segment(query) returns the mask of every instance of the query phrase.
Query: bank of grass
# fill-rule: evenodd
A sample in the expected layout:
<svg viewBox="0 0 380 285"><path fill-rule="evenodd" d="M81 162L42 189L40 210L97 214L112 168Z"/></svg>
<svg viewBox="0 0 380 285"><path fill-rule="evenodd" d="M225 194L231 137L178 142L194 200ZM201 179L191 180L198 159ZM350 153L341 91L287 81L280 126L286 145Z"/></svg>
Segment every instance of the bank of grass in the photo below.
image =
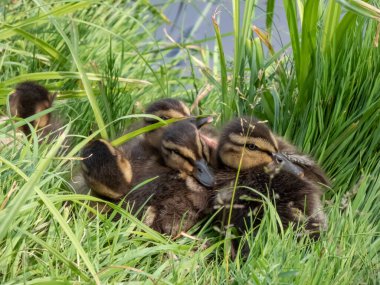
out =
<svg viewBox="0 0 380 285"><path fill-rule="evenodd" d="M255 11L255 1L233 2L235 53L230 64L228 58L198 42L196 49L191 41L175 44L156 40L153 33L166 19L160 10L145 1L118 1L102 2L86 1L46 3L38 0L21 4L9 4L1 7L0 46L0 104L4 103L14 84L26 79L34 79L59 92L56 108L67 128L67 135L76 146L72 151L57 150L59 143L42 145L22 140L1 149L0 162L0 280L2 284L33 283L56 281L66 284L78 282L112 283L123 282L177 284L211 283L262 284L377 284L380 278L380 240L379 235L380 191L380 54L374 43L378 23L357 13L370 16L377 11L358 6L359 1L296 1L284 0L291 38L291 49L272 50L271 36L251 26ZM201 88L208 84L213 88L197 110L202 113L215 113L219 125L237 114L253 114L268 121L275 131L291 140L302 149L313 154L332 178L333 187L326 190L325 206L329 221L329 230L316 242L298 238L292 229L279 234L271 206L259 229L245 238L252 249L246 262L239 256L234 261L225 259L225 243L208 224L196 226L190 236L181 236L174 241L151 230L120 207L113 206L124 218L114 223L91 208L88 202L96 198L74 194L69 182L76 168L78 151L91 134L116 139L132 118L116 119L141 111L143 104L164 96L177 97L191 104ZM266 28L273 31L272 15L275 1L268 1ZM215 46L222 50L218 18L215 14ZM199 65L202 77L183 71L183 62L195 68ZM173 49L180 49L174 57L165 56ZM342 4L353 10L342 15ZM245 5L244 13L240 14L240 5ZM301 30L296 29L301 18ZM211 56L215 66L209 64Z"/></svg>

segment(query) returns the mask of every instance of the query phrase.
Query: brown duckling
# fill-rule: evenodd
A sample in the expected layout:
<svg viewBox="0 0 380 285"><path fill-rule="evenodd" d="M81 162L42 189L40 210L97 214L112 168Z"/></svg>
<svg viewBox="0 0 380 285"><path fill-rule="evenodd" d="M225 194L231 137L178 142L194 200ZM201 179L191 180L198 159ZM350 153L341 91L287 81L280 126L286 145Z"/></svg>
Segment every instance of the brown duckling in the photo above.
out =
<svg viewBox="0 0 380 285"><path fill-rule="evenodd" d="M136 138L119 147L126 154L133 164L144 162L145 168L149 168L148 164L153 164L154 167L161 159L160 149L161 151L161 138L167 126L164 126L144 134L144 136ZM164 120L173 119L187 118L193 122L197 127L199 129L204 129L204 126L212 122L212 117L204 117L198 118L190 117L190 113L188 107L180 100L169 98L164 98L156 101L147 107L146 112L148 114L154 115ZM158 122L158 120L151 118L144 118L143 126L147 126ZM208 162L211 154L208 147L204 146L203 151L208 152L204 154ZM204 135L202 135L202 144L205 144Z"/></svg>
<svg viewBox="0 0 380 285"><path fill-rule="evenodd" d="M306 178L310 181L317 184L318 186L323 185L329 187L331 186L330 180L325 173L313 158L308 155L301 152L296 147L279 136L274 134L275 139L278 145L278 150L291 162L301 169ZM204 141L207 145L210 152L211 158L212 156L211 163L216 168L218 164L217 157L217 152L218 142L219 138L215 130L207 126L206 128L202 128L201 132Z"/></svg>
<svg viewBox="0 0 380 285"><path fill-rule="evenodd" d="M27 118L37 113L52 107L53 102L55 98L55 94L50 94L48 90L44 87L36 83L32 82L22 82L15 87L15 92L9 96L10 111L12 116L16 116L22 118ZM46 128L52 123L51 114L49 113L31 122L32 126L38 129ZM30 134L30 129L28 125L25 125L20 128L26 135Z"/></svg>
<svg viewBox="0 0 380 285"><path fill-rule="evenodd" d="M160 143L162 135L166 127L164 126L146 133L141 137L136 138L120 146L121 150L124 151L131 160L156 160L159 156L158 152L160 148ZM190 117L190 112L186 105L180 100L170 98L166 98L155 101L147 107L146 112L148 114L154 115L164 120L175 118L185 118ZM144 118L142 127L144 127L158 122L158 120L151 118Z"/></svg>
<svg viewBox="0 0 380 285"><path fill-rule="evenodd" d="M170 98L166 98L157 101L148 106L145 113L154 115L164 120L175 118L185 118L190 117L190 112L188 108L182 101L175 99ZM151 146L157 149L161 148L160 147L161 138L164 132L165 126L144 134L146 142ZM155 119L151 118L144 118L144 122L146 126L159 122Z"/></svg>
<svg viewBox="0 0 380 285"><path fill-rule="evenodd" d="M123 199L132 207L132 212L142 214L141 208L147 211L144 222L159 232L173 235L178 234L180 230L187 230L203 217L210 206L210 198L212 193L210 189L214 182L213 174L209 168L203 154L203 147L197 127L191 121L187 120L170 125L166 128L162 136L160 145L162 154L162 160L156 164L147 164L142 161L130 163L127 157L104 141L97 141L88 145L82 153L83 157L93 157L92 161L85 158L82 163L85 167L83 168L85 178L93 193L116 203ZM130 189L147 179L157 176L155 180L135 190Z"/></svg>
<svg viewBox="0 0 380 285"><path fill-rule="evenodd" d="M136 209L139 208L146 203L147 210L146 223L159 232L174 235L178 234L181 230L186 231L202 219L209 210L212 193L211 188L214 183L213 173L207 164L204 148L199 132L195 125L188 121L183 121L169 126L164 132L161 143L161 152L164 162L169 168L166 173L162 173L151 185L147 184L141 188L134 191L127 196L127 200L133 202ZM147 201L147 196L152 198Z"/></svg>
<svg viewBox="0 0 380 285"><path fill-rule="evenodd" d="M17 85L14 92L9 97L10 115L25 119L45 110L51 107L55 98L55 94L51 94L45 87L33 82L24 82ZM0 138L0 148L8 145L13 142L17 142L23 140L24 135L29 136L31 132L31 126L35 129L40 143L46 140L50 141L58 135L62 133L62 125L57 118L50 113L48 113L27 124L20 127L15 134L13 132L4 135L4 137ZM0 123L10 121L8 117L0 117ZM67 145L68 139L65 140L65 145Z"/></svg>
<svg viewBox="0 0 380 285"><path fill-rule="evenodd" d="M232 204L232 214L230 223L237 228L239 232L244 232L247 225L253 226L257 224L263 214L263 200L261 195L268 196L274 203L279 216L284 227L294 224L305 223L305 228L313 236L317 237L321 229L326 228L326 220L321 201L322 189L305 177L302 169L286 158L279 150L279 145L276 138L265 124L253 118L238 118L231 121L222 132L217 152L219 163L219 169L216 174L216 188L217 192L214 203L216 208L224 207L222 221L223 226L227 224L227 218L233 196L233 189L237 171L240 167L238 184Z"/></svg>

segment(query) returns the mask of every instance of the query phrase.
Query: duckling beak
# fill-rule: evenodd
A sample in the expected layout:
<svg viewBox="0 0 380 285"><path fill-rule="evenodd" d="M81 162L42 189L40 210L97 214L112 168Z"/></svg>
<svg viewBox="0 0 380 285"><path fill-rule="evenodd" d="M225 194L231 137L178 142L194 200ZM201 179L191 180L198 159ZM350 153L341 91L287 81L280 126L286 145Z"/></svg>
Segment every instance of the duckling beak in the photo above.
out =
<svg viewBox="0 0 380 285"><path fill-rule="evenodd" d="M214 181L215 181L214 175L210 168L208 167L207 162L203 159L195 161L195 170L193 176L203 185L207 187L210 187L214 185Z"/></svg>
<svg viewBox="0 0 380 285"><path fill-rule="evenodd" d="M209 124L213 122L213 118L211 116L207 116L209 117L197 118L196 117L195 124L197 128L198 129L199 129L204 126L204 125Z"/></svg>
<svg viewBox="0 0 380 285"><path fill-rule="evenodd" d="M280 165L281 169L296 175L302 177L304 174L303 170L288 159L284 154L280 153L273 153L272 155L276 163Z"/></svg>

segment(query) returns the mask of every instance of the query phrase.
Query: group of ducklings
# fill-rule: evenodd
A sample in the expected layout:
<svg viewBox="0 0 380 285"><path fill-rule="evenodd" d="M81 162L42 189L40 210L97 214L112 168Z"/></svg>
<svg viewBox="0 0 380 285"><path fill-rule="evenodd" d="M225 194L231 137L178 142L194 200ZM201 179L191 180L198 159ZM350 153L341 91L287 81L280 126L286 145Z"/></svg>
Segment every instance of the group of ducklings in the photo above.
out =
<svg viewBox="0 0 380 285"><path fill-rule="evenodd" d="M127 206L148 225L159 232L174 236L189 229L205 217L216 212L217 221L224 228L233 226L241 233L257 225L264 214L266 200L272 201L284 227L302 224L307 233L317 238L321 230L326 229L327 224L322 204L322 185L330 185L326 175L316 162L280 137L273 134L265 123L253 117L234 118L224 126L218 136L210 127L203 127L212 121L210 117L198 118L192 116L184 103L178 100L169 98L155 101L147 107L146 113L153 115L145 118L143 124L147 126L158 122L154 116L163 120L180 119L173 123L148 132L131 140L119 147L112 146L110 142L100 139L91 141L83 148L81 166L83 177L92 194L107 201ZM42 87L34 83L28 82L19 85L9 101L12 115L24 118L50 107L54 98ZM44 116L32 124L37 128L48 126L50 117Z"/></svg>

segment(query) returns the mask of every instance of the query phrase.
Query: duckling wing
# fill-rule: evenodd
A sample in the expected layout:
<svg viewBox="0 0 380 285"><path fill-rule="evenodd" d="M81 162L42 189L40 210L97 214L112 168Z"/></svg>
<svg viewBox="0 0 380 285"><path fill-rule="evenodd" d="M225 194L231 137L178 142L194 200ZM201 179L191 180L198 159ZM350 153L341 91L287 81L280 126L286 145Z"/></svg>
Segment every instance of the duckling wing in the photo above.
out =
<svg viewBox="0 0 380 285"><path fill-rule="evenodd" d="M253 170L241 172L239 178L239 186L234 191L234 180L226 178L232 174L224 172L218 173L217 181L219 181L219 185L217 185L216 194L214 201L216 208L222 207L226 208L221 214L222 225L226 225L227 212L232 211L231 223L242 233L247 229L247 225L252 226L259 224L263 214L265 199L267 196L274 204L277 212L284 227L288 227L291 223L296 225L302 222L306 222L306 229L317 233L321 229L326 228L326 219L321 200L322 192L317 185L290 173L281 172L273 176L271 176L259 169L251 169ZM231 204L232 197L234 200Z"/></svg>
<svg viewBox="0 0 380 285"><path fill-rule="evenodd" d="M133 211L136 213L140 208L145 208L146 212L144 222L159 232L171 235L177 235L181 230L185 231L192 227L204 217L205 213L209 206L210 198L210 191L201 185L194 179L190 177L183 177L173 170L166 168L168 170L160 174L158 178L147 184L146 184L127 195L126 200L133 205Z"/></svg>

